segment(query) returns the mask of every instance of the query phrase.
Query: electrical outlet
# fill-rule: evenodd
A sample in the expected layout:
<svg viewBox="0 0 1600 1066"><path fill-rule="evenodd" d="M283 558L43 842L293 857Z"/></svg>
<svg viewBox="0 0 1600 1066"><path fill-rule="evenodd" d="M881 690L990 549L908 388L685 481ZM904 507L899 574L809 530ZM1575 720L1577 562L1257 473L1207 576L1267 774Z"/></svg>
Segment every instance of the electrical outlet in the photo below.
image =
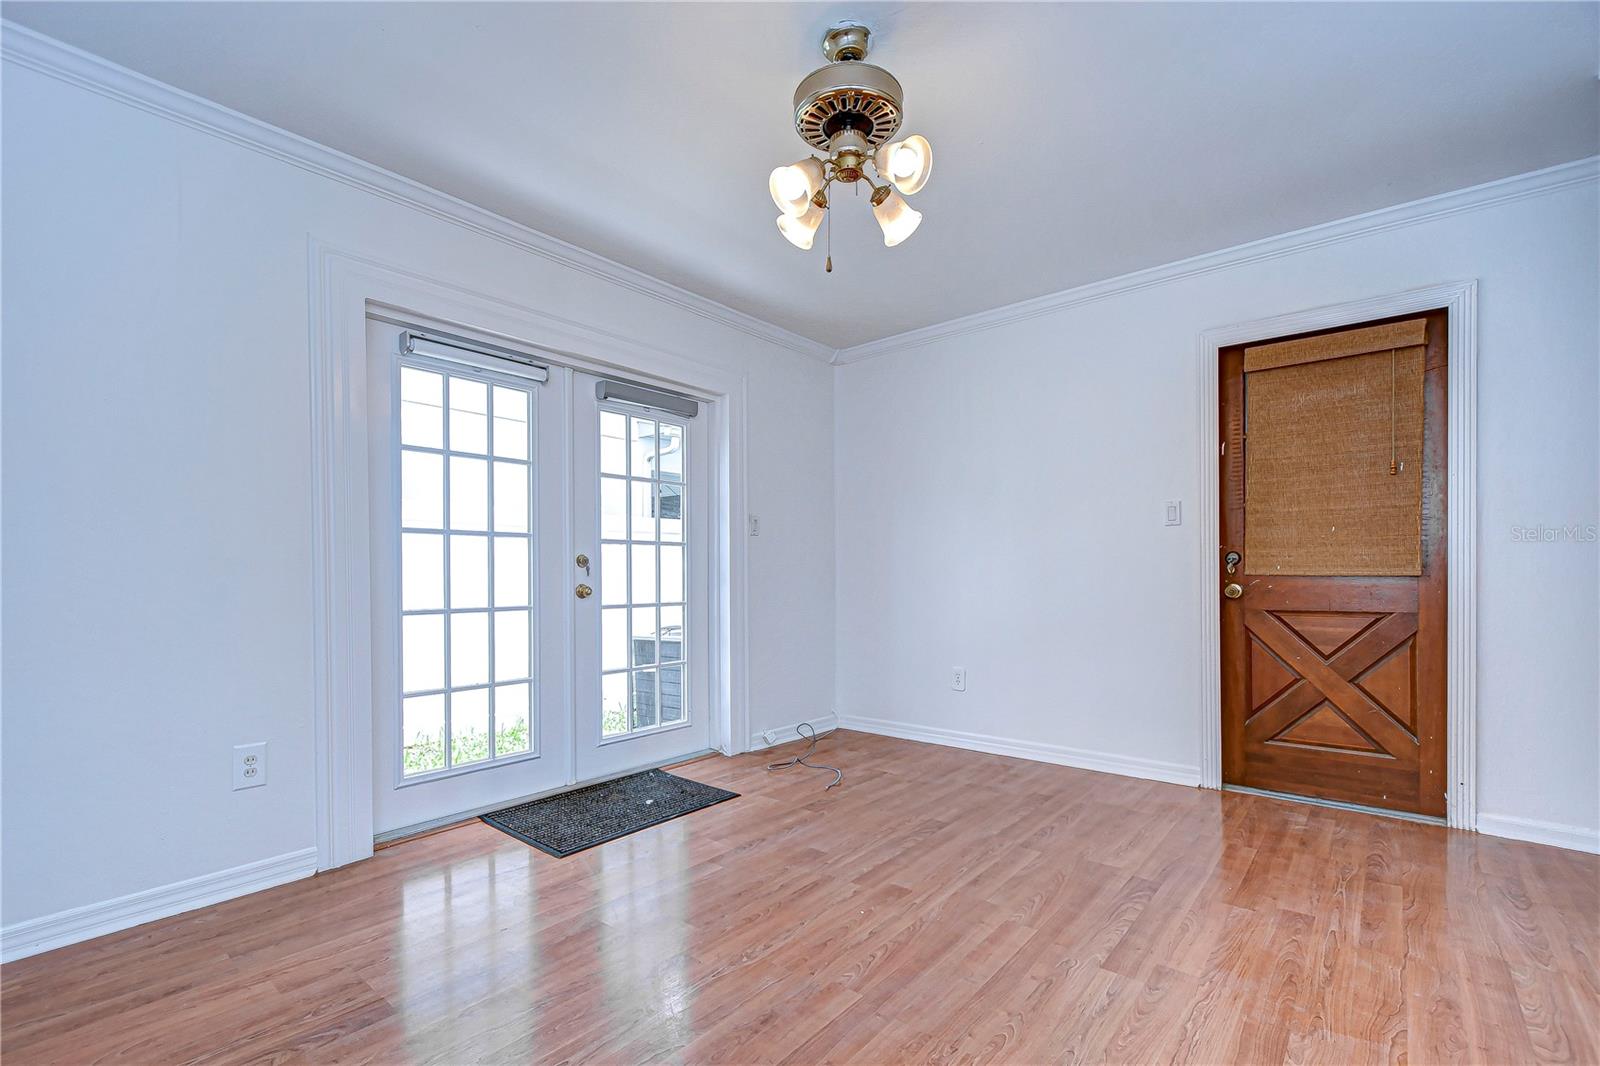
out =
<svg viewBox="0 0 1600 1066"><path fill-rule="evenodd" d="M967 673L966 668L960 667L953 668L952 681L952 688L956 691L966 692L967 682Z"/></svg>
<svg viewBox="0 0 1600 1066"><path fill-rule="evenodd" d="M267 782L267 742L260 742L234 746L232 764L233 789L238 790L264 786Z"/></svg>

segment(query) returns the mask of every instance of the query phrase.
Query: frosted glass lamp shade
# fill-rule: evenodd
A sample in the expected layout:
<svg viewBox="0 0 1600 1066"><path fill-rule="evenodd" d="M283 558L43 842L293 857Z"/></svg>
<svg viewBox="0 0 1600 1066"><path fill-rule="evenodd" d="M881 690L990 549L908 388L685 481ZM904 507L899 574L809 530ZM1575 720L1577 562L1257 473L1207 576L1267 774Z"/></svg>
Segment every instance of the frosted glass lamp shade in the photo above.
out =
<svg viewBox="0 0 1600 1066"><path fill-rule="evenodd" d="M775 204L786 216L799 217L805 215L812 206L811 201L814 195L823 185L824 175L822 162L814 158L808 158L786 166L775 167L769 178L769 191Z"/></svg>
<svg viewBox="0 0 1600 1066"><path fill-rule="evenodd" d="M822 221L826 210L812 205L809 210L798 216L783 214L777 218L777 226L785 238L796 247L802 250L808 250L812 247L814 236Z"/></svg>
<svg viewBox="0 0 1600 1066"><path fill-rule="evenodd" d="M925 137L914 135L903 140L884 145L878 149L874 156L874 164L881 177L886 178L904 195L913 195L923 188L931 172L931 146Z"/></svg>
<svg viewBox="0 0 1600 1066"><path fill-rule="evenodd" d="M891 191L884 201L873 208L873 212L883 231L885 246L894 247L912 235L922 220L922 214L910 207L897 191Z"/></svg>

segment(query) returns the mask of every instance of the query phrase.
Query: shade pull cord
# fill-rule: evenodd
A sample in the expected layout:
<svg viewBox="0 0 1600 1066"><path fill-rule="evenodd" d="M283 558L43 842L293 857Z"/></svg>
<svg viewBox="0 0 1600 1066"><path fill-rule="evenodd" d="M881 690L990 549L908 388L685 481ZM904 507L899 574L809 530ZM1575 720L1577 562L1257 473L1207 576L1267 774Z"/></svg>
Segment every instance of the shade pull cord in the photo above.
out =
<svg viewBox="0 0 1600 1066"><path fill-rule="evenodd" d="M767 765L768 772L783 770L798 765L811 769L830 771L836 776L825 788L824 792L842 783L843 777L842 770L836 767L810 763L806 761L814 752L820 739L832 734L836 729L831 729L826 733L819 735L810 723L802 722L796 727L796 731L803 739L809 739L810 743L804 752L798 756L782 762Z"/></svg>
<svg viewBox="0 0 1600 1066"><path fill-rule="evenodd" d="M1389 472L1391 476L1398 474L1396 441L1397 437L1396 422L1397 418L1396 395L1397 362L1396 349L1391 348L1391 459Z"/></svg>

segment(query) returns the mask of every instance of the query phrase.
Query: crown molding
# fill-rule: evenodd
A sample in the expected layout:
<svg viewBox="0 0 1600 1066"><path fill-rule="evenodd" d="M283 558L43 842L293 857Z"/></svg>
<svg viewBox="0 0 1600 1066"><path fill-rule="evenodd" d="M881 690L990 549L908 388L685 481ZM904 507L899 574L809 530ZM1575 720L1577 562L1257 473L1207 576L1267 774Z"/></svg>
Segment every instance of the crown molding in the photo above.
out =
<svg viewBox="0 0 1600 1066"><path fill-rule="evenodd" d="M1106 298L1236 267L1270 260L1329 245L1586 184L1600 180L1600 156L1595 156L1314 226L1061 291L838 350L832 361L837 365L851 364L953 338L1063 311Z"/></svg>
<svg viewBox="0 0 1600 1066"><path fill-rule="evenodd" d="M369 193L675 307L789 351L826 363L845 365L1012 323L1055 313L1104 298L1189 278L1596 181L1600 176L1600 155L1295 231L1107 279L852 346L837 349L609 259L415 181L153 79L8 20L0 19L0 59L13 63Z"/></svg>
<svg viewBox="0 0 1600 1066"><path fill-rule="evenodd" d="M836 355L831 347L516 222L438 190L146 76L8 20L0 19L0 59L23 67L369 193L691 313L795 353L827 363Z"/></svg>

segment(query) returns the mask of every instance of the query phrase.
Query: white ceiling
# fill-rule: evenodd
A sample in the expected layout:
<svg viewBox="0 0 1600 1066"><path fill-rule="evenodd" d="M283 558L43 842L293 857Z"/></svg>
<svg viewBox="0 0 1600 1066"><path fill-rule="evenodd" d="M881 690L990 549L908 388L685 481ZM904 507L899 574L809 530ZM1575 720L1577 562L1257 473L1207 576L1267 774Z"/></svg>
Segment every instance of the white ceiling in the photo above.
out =
<svg viewBox="0 0 1600 1066"><path fill-rule="evenodd" d="M4 16L149 75L379 165L838 348L1269 235L1594 154L1600 147L1596 60L1600 5L1592 3L1068 4L63 3L5 3ZM819 64L821 31L843 16L860 16L875 29L871 59L896 73L906 89L907 131L928 135L936 150L932 180L914 202L926 215L919 233L897 249L885 249L866 203L836 196L832 275L823 274L823 250L799 253L776 233L767 171L806 152L791 127L790 98L798 80Z"/></svg>

